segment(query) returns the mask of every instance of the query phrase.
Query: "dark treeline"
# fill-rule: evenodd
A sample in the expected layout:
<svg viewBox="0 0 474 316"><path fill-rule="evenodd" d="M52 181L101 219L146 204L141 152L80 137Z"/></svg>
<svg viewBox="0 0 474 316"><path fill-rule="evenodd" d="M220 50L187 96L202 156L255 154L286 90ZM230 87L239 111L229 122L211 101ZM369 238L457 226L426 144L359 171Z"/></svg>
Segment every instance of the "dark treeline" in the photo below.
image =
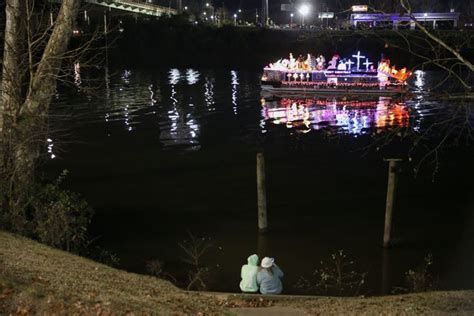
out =
<svg viewBox="0 0 474 316"><path fill-rule="evenodd" d="M116 31L108 36L114 39L109 54L112 65L135 67L223 67L259 69L270 62L286 56L290 52L296 55L311 53L324 55L330 57L336 53L348 57L359 50L373 61L378 61L382 52L390 57L392 62L400 66L418 67L424 60L406 50L406 42L401 35L409 37L412 47L416 47L417 52L425 56L441 57L425 42L425 36L417 31L403 31L402 35L392 30L364 31L329 31L309 32L287 31L259 28L234 27L229 25L218 28L200 24L194 25L177 17L148 20L122 19L122 32ZM464 48L473 47L464 43L472 36L472 32L458 31L445 31L439 34L452 46L464 44ZM463 52L469 57L470 51Z"/></svg>

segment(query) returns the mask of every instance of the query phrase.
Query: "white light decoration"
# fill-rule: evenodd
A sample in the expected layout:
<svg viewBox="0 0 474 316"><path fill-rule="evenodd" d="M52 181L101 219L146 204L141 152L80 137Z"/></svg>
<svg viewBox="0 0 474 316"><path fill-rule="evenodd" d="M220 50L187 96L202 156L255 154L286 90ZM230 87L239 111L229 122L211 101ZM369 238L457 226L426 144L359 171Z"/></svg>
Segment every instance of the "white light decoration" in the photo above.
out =
<svg viewBox="0 0 474 316"><path fill-rule="evenodd" d="M351 56L357 59L356 67L358 67L355 69L360 70L360 60L366 57L366 56L361 55L359 50L357 53L357 55L353 55Z"/></svg>
<svg viewBox="0 0 474 316"><path fill-rule="evenodd" d="M371 62L370 63L368 58L365 59L367 60L363 63L366 67L366 71L368 71L370 66L370 65L374 64Z"/></svg>
<svg viewBox="0 0 474 316"><path fill-rule="evenodd" d="M347 67L347 69L350 70L352 69L352 65L355 63L350 59L348 59L347 63L346 61Z"/></svg>

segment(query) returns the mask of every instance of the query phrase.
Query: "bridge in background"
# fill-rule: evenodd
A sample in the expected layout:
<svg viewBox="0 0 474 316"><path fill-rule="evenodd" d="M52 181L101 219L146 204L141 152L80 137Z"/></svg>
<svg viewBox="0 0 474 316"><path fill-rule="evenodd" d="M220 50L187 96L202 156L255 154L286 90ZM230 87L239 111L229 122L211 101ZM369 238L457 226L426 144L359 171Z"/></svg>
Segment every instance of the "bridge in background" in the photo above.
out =
<svg viewBox="0 0 474 316"><path fill-rule="evenodd" d="M171 15L177 14L178 10L149 3L144 0L85 0L86 3L88 3L113 9L131 12L133 13L152 16ZM50 2L59 3L63 2L62 0L50 0Z"/></svg>
<svg viewBox="0 0 474 316"><path fill-rule="evenodd" d="M97 5L103 6L114 9L132 12L140 14L155 16L168 15L173 15L178 13L177 10L144 2L145 1L131 0L86 0L86 2Z"/></svg>

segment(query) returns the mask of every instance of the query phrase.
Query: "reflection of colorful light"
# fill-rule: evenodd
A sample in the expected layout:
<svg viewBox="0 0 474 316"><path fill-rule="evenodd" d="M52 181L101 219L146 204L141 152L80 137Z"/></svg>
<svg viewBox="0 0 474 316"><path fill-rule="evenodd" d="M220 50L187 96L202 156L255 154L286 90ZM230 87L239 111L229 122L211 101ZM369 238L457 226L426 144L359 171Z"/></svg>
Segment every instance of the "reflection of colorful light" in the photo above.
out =
<svg viewBox="0 0 474 316"><path fill-rule="evenodd" d="M335 126L341 129L344 133L355 134L361 134L371 127L380 128L391 126L408 127L409 114L407 109L404 105L389 98L383 97L373 100L339 100L335 98L307 99L294 99L284 98L277 101L268 101L262 102L263 109L262 113L265 119L270 121L275 124L283 124L290 128L294 128L306 130L313 129L317 130L329 126Z"/></svg>

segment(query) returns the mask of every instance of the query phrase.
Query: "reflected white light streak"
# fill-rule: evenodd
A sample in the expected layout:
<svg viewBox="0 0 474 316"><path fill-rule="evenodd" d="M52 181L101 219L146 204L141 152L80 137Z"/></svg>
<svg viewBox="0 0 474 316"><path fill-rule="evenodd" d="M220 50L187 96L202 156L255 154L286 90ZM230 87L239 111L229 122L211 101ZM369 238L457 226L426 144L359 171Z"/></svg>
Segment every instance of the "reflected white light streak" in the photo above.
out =
<svg viewBox="0 0 474 316"><path fill-rule="evenodd" d="M153 84L150 84L148 88L148 89L150 92L150 102L151 104L149 105L153 105L158 101L154 98L155 94L153 88Z"/></svg>
<svg viewBox="0 0 474 316"><path fill-rule="evenodd" d="M414 83L415 87L419 90L423 90L423 88L425 84L425 72L421 70L417 70L413 73L415 74L415 79Z"/></svg>
<svg viewBox="0 0 474 316"><path fill-rule="evenodd" d="M176 85L179 81L181 78L181 74L179 70L174 68L170 70L168 74L169 74L168 79L169 77L169 84L174 85Z"/></svg>
<svg viewBox="0 0 474 316"><path fill-rule="evenodd" d="M192 85L196 84L199 80L200 75L198 71L191 69L187 69L186 72L186 78L188 85Z"/></svg>
<svg viewBox="0 0 474 316"><path fill-rule="evenodd" d="M128 84L130 82L130 78L132 74L133 73L129 70L125 69L122 74L121 77L124 82L124 83Z"/></svg>
<svg viewBox="0 0 474 316"><path fill-rule="evenodd" d="M127 131L132 131L133 129L129 121L129 106L127 103L124 108L124 114L125 120L124 120L126 127Z"/></svg>
<svg viewBox="0 0 474 316"><path fill-rule="evenodd" d="M205 88L204 96L206 104L206 105L209 109L209 111L212 111L216 109L213 107L215 103L214 98L214 87L213 80L206 77L206 81L204 86Z"/></svg>
<svg viewBox="0 0 474 316"><path fill-rule="evenodd" d="M81 74L80 64L79 62L75 62L77 63L74 63L74 83L80 90L81 83L82 85Z"/></svg>
<svg viewBox="0 0 474 316"><path fill-rule="evenodd" d="M237 71L233 70L231 72L231 76L232 94L232 99L233 111L236 116L237 114L237 105L238 107L237 98L237 89L239 84L238 75Z"/></svg>
<svg viewBox="0 0 474 316"><path fill-rule="evenodd" d="M52 139L48 138L47 141L47 151L50 156L51 159L54 159L56 157L53 151L54 144Z"/></svg>

